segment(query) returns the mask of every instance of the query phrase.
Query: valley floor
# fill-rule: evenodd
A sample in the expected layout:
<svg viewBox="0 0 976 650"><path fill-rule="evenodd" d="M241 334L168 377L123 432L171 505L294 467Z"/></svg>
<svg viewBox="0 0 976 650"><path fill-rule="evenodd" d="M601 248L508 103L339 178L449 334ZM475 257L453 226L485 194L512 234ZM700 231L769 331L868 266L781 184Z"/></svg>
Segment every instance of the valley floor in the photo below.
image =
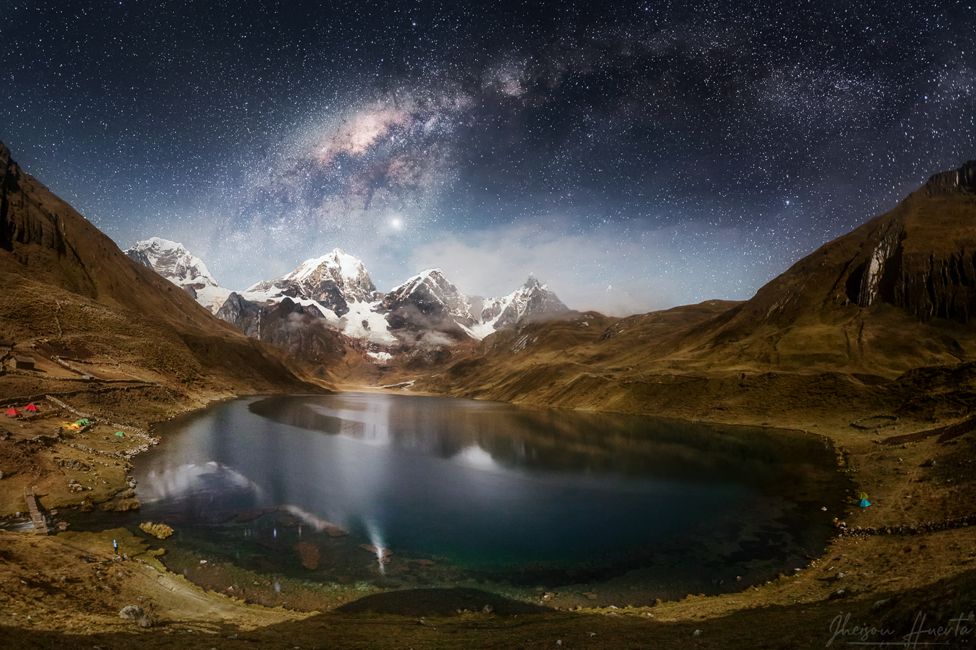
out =
<svg viewBox="0 0 976 650"><path fill-rule="evenodd" d="M537 612L484 595L445 592L372 594L359 607L347 597L336 598L337 609L303 612L245 602L231 593L208 591L165 569L152 552L152 539L126 530L41 536L0 531L0 647L212 647L216 648L405 647L556 647L770 648L841 647L850 642L900 642L915 629L917 643L943 643L942 647L976 647L976 621L958 622L976 608L976 474L976 437L972 431L941 429L956 422L952 417L873 419L852 427L852 421L873 413L862 403L858 408L827 408L801 413L784 410L774 424L826 436L840 452L839 463L874 505L838 513L839 532L822 556L767 584L720 596L691 596L651 607L563 611L545 608ZM23 510L22 489L36 485L42 506L50 510L83 503L127 507L128 455L146 441L138 434L152 423L230 395L197 393L190 399L153 383L74 382L69 378L40 380L26 374L0 377L4 405L36 398L43 411L37 419L3 421L6 436L0 443L0 515ZM58 399L99 420L99 426L84 433L51 437L58 424L76 417L42 396L57 393ZM156 624L146 629L119 617L119 609L133 603L150 613ZM729 424L764 424L769 419L733 409L707 418ZM115 559L112 538L119 539L128 559ZM135 435L114 438L115 426L128 427ZM492 603L493 612L483 612L480 598Z"/></svg>

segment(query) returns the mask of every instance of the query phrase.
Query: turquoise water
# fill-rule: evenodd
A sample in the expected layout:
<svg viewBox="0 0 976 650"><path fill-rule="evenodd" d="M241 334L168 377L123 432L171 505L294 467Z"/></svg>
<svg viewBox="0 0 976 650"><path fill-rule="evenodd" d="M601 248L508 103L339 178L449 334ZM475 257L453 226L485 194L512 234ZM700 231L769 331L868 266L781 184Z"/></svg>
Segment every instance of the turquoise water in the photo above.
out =
<svg viewBox="0 0 976 650"><path fill-rule="evenodd" d="M725 429L637 417L521 409L509 405L444 398L356 394L251 398L223 403L160 427L164 444L136 460L137 494L143 505L139 520L164 520L178 529L177 542L224 554L247 567L300 574L313 579L379 580L396 585L481 583L547 587L615 581L616 588L639 589L644 595L673 590L713 591L743 575L761 577L802 562L823 547L829 533L829 517L820 506L839 502L843 492L833 470L833 453L815 438L755 429ZM392 557L380 562L374 547L390 549Z"/></svg>

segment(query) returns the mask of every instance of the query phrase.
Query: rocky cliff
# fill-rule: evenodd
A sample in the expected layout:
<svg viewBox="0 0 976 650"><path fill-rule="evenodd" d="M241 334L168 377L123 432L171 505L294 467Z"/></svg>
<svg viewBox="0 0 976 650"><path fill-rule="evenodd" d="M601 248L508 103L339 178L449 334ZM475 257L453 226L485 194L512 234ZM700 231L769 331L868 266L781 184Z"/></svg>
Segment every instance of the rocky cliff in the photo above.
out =
<svg viewBox="0 0 976 650"><path fill-rule="evenodd" d="M937 318L967 323L976 315L976 215L971 213L976 201L976 160L956 170L937 174L922 188L908 199L897 214L879 225L869 257L856 263L847 280L848 298L863 308L879 302L895 305L922 320Z"/></svg>

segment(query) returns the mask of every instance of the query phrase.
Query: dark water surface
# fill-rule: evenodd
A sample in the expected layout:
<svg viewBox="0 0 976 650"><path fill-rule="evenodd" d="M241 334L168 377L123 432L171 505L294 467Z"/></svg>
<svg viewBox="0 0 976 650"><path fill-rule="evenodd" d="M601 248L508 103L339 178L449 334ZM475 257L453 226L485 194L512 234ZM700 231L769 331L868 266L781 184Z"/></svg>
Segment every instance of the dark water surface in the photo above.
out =
<svg viewBox="0 0 976 650"><path fill-rule="evenodd" d="M637 602L694 591L719 591L800 567L822 550L846 487L835 474L833 452L814 437L762 429L722 428L637 417L558 411L533 411L502 404L443 398L356 393L335 395L250 398L223 403L158 427L164 443L135 461L142 520L165 521L179 530L173 542L220 554L245 567L324 581L364 581L393 587L453 585L493 586L514 594L533 589L578 588ZM367 545L391 549L392 555L381 562Z"/></svg>

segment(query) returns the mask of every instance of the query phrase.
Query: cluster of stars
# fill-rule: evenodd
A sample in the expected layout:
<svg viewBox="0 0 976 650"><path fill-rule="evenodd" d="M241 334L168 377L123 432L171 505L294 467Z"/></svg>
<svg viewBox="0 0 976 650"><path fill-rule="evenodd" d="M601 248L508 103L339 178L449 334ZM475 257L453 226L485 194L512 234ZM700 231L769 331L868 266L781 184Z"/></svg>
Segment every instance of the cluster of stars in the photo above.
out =
<svg viewBox="0 0 976 650"><path fill-rule="evenodd" d="M10 0L0 23L0 73L6 96L0 107L0 134L17 159L123 245L155 233L185 241L228 286L243 287L338 245L362 256L383 287L456 250L479 260L477 246L524 261L574 307L636 311L714 297L745 298L800 256L892 205L928 175L976 157L976 12L970 0L925 5L911 2L799 3L564 2L296 2L120 3ZM499 273L460 270L473 293L498 293ZM594 262L530 251L557 251L559 242L582 256L589 241ZM608 302L607 293L628 296L626 303Z"/></svg>

